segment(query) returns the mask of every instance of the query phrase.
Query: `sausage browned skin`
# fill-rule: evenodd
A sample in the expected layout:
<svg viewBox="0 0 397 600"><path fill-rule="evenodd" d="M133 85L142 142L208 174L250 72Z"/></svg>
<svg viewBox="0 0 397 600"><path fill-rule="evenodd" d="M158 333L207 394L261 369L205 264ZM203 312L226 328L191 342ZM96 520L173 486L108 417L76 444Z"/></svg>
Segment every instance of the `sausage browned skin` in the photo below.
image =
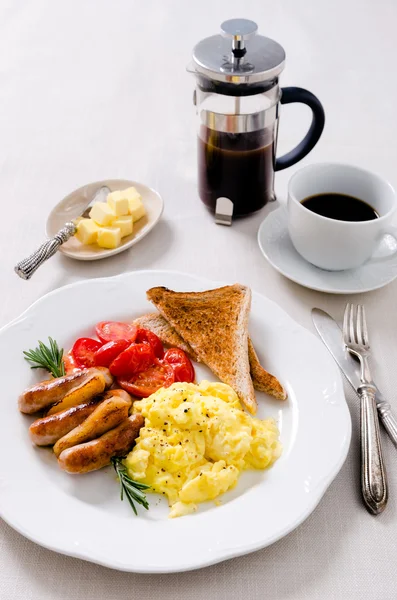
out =
<svg viewBox="0 0 397 600"><path fill-rule="evenodd" d="M29 429L29 431L32 442L39 446L46 446L55 444L60 439L86 420L89 415L97 408L100 403L109 398L116 396L120 397L128 403L131 403L131 398L129 394L123 390L111 390L97 397L90 401L54 414L40 418L33 422Z"/></svg>
<svg viewBox="0 0 397 600"><path fill-rule="evenodd" d="M48 414L52 414L82 403L91 399L96 395L104 391L104 389L112 384L113 380L108 369L99 367L83 370L80 372L41 382L24 391L20 396L18 402L20 411L26 414L31 414L55 404L57 408L53 407Z"/></svg>
<svg viewBox="0 0 397 600"><path fill-rule="evenodd" d="M80 404L89 400L102 393L106 388L111 386L113 382L113 378L108 369L103 367L96 367L88 370L92 371L91 375L83 382L75 388L71 389L61 400L51 406L46 415L50 415Z"/></svg>
<svg viewBox="0 0 397 600"><path fill-rule="evenodd" d="M29 429L30 436L33 443L39 446L43 446L52 445L83 422L97 407L101 399L95 399L88 402L78 405L55 414L38 419L32 423Z"/></svg>
<svg viewBox="0 0 397 600"><path fill-rule="evenodd" d="M63 451L58 458L58 462L61 468L70 473L85 473L99 469L110 464L111 458L115 456L123 456L131 450L134 440L138 437L140 428L144 425L144 418L139 414L131 416L115 428L104 434L98 439L69 448Z"/></svg>
<svg viewBox="0 0 397 600"><path fill-rule="evenodd" d="M99 404L95 409L83 422L57 441L53 449L57 457L66 449L97 438L118 425L123 421L128 418L129 409L132 403L131 399L125 391L125 399L115 394ZM112 394L112 391L107 393Z"/></svg>

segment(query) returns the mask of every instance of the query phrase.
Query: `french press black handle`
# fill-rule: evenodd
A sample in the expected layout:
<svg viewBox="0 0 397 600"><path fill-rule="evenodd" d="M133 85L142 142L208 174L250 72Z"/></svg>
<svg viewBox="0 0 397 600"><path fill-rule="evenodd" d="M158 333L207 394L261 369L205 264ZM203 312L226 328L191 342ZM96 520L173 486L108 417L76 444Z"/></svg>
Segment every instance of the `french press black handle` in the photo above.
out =
<svg viewBox="0 0 397 600"><path fill-rule="evenodd" d="M297 102L305 104L311 108L313 115L312 122L306 135L302 141L292 150L280 158L276 158L275 170L279 171L289 167L296 163L306 156L313 148L316 144L321 136L324 127L325 119L325 113L322 105L316 96L309 91L305 89L297 87L287 87L281 89L281 104L288 104Z"/></svg>

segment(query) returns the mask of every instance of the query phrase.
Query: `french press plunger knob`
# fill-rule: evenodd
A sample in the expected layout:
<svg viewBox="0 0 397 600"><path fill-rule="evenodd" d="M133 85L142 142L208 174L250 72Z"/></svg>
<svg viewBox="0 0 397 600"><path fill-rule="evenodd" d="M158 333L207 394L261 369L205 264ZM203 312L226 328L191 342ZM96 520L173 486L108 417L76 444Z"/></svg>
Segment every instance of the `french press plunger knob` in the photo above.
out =
<svg viewBox="0 0 397 600"><path fill-rule="evenodd" d="M246 52L245 42L256 34L258 28L257 24L253 21L245 19L231 19L223 22L221 25L221 32L224 37L232 39L232 52L236 58L242 58Z"/></svg>

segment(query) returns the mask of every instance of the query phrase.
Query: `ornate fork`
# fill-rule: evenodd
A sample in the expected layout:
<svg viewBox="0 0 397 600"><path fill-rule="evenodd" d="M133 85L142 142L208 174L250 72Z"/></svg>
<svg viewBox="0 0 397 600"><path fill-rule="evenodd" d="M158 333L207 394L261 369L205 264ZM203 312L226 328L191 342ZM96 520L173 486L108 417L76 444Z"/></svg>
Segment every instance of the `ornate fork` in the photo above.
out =
<svg viewBox="0 0 397 600"><path fill-rule="evenodd" d="M383 460L379 429L379 425L375 399L376 389L373 383L368 362L370 348L364 306L360 305L356 307L352 304L347 304L344 315L343 332L344 342L349 352L359 359L361 367L361 372L360 376L361 384L357 391L360 397L361 405L360 431L361 435L361 477L362 493L367 510L373 514L379 514L385 509L388 499L387 482Z"/></svg>

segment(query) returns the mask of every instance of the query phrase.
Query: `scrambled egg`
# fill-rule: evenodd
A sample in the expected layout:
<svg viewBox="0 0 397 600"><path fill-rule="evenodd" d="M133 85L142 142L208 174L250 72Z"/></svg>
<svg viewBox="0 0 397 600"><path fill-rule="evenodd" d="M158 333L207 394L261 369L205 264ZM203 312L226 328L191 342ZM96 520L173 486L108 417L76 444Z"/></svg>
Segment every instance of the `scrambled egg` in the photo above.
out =
<svg viewBox="0 0 397 600"><path fill-rule="evenodd" d="M260 420L252 417L243 411L236 393L226 384L203 381L200 385L181 383L176 383L168 388L162 388L147 398L134 403L134 413L141 413L145 418L145 425L141 430L134 449L130 452L125 461L130 476L151 486L151 491L165 495L171 508L170 517L180 516L196 511L196 503L212 500L236 485L240 473L245 469L265 469L274 463L281 453L281 445L278 440L279 432L273 419Z"/></svg>

